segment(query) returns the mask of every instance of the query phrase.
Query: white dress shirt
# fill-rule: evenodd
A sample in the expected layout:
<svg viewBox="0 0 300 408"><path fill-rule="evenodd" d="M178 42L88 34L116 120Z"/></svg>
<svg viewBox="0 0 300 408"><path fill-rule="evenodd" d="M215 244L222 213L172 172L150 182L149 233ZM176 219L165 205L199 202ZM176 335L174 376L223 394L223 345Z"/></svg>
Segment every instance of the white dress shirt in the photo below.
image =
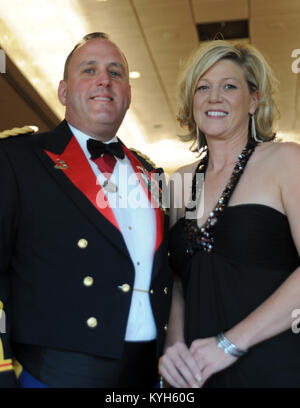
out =
<svg viewBox="0 0 300 408"><path fill-rule="evenodd" d="M125 339L127 341L146 341L156 339L156 327L150 302L149 291L150 287L154 252L156 239L156 222L155 211L151 206L150 202L129 160L125 154L125 159L118 159L110 179L117 187L117 193L110 193L104 190L126 244L129 253L135 270L134 286L127 325ZM106 179L97 166L90 158L90 154L87 148L87 141L90 137L69 124L71 131L77 140L101 186ZM117 142L117 136L110 140L106 143ZM127 282L119 282L122 284Z"/></svg>

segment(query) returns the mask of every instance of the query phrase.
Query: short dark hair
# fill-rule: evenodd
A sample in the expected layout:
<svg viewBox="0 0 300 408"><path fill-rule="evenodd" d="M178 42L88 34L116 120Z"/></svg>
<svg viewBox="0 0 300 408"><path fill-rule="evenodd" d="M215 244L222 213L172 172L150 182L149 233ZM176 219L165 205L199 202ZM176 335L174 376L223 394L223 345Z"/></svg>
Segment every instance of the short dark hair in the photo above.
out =
<svg viewBox="0 0 300 408"><path fill-rule="evenodd" d="M68 76L68 68L70 61L71 58L75 50L86 43L88 41L92 39L98 38L106 40L109 40L109 36L105 33L101 32L94 32L86 35L76 44L68 56L65 62L64 69L63 79L66 80Z"/></svg>

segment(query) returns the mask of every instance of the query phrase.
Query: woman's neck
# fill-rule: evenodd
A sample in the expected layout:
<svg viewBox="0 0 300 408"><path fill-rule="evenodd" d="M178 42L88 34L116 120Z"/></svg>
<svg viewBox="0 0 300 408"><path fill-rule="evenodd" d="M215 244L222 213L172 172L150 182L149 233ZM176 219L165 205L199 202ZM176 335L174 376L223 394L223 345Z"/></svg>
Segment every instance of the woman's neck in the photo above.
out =
<svg viewBox="0 0 300 408"><path fill-rule="evenodd" d="M227 140L216 139L208 138L207 143L209 154L209 161L207 170L213 172L219 172L228 167L232 167L236 162L240 153L245 146L248 140L248 134L242 138L240 137Z"/></svg>

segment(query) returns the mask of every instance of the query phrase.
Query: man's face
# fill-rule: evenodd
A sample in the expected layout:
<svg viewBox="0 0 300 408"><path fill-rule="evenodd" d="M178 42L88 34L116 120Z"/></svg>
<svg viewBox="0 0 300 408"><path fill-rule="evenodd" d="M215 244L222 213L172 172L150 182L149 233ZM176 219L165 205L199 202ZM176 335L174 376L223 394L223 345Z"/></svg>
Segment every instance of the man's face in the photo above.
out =
<svg viewBox="0 0 300 408"><path fill-rule="evenodd" d="M67 79L60 82L58 90L59 101L66 107L66 119L72 125L90 136L97 138L104 141L110 139L115 136L120 125L130 104L131 94L127 66L124 59L116 45L108 40L96 38L88 41L82 46L76 49L70 60Z"/></svg>

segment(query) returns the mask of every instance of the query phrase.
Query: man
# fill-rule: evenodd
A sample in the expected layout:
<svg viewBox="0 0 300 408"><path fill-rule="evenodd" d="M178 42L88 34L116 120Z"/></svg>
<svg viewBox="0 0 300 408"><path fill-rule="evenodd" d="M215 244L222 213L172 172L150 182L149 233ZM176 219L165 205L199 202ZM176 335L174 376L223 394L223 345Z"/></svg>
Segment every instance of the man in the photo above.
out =
<svg viewBox="0 0 300 408"><path fill-rule="evenodd" d="M153 387L157 380L157 359L161 354L168 320L171 288L171 274L167 264L167 217L161 209L153 204L156 198L150 195L151 175L155 170L148 161L129 150L117 139L116 134L130 104L131 96L127 62L120 50L104 33L93 33L84 37L67 58L64 76L58 87L59 100L66 108L65 120L53 131L42 134L9 138L0 143L0 180L2 191L0 203L0 307L5 324L0 343L0 384L6 387L18 384L22 387Z"/></svg>

